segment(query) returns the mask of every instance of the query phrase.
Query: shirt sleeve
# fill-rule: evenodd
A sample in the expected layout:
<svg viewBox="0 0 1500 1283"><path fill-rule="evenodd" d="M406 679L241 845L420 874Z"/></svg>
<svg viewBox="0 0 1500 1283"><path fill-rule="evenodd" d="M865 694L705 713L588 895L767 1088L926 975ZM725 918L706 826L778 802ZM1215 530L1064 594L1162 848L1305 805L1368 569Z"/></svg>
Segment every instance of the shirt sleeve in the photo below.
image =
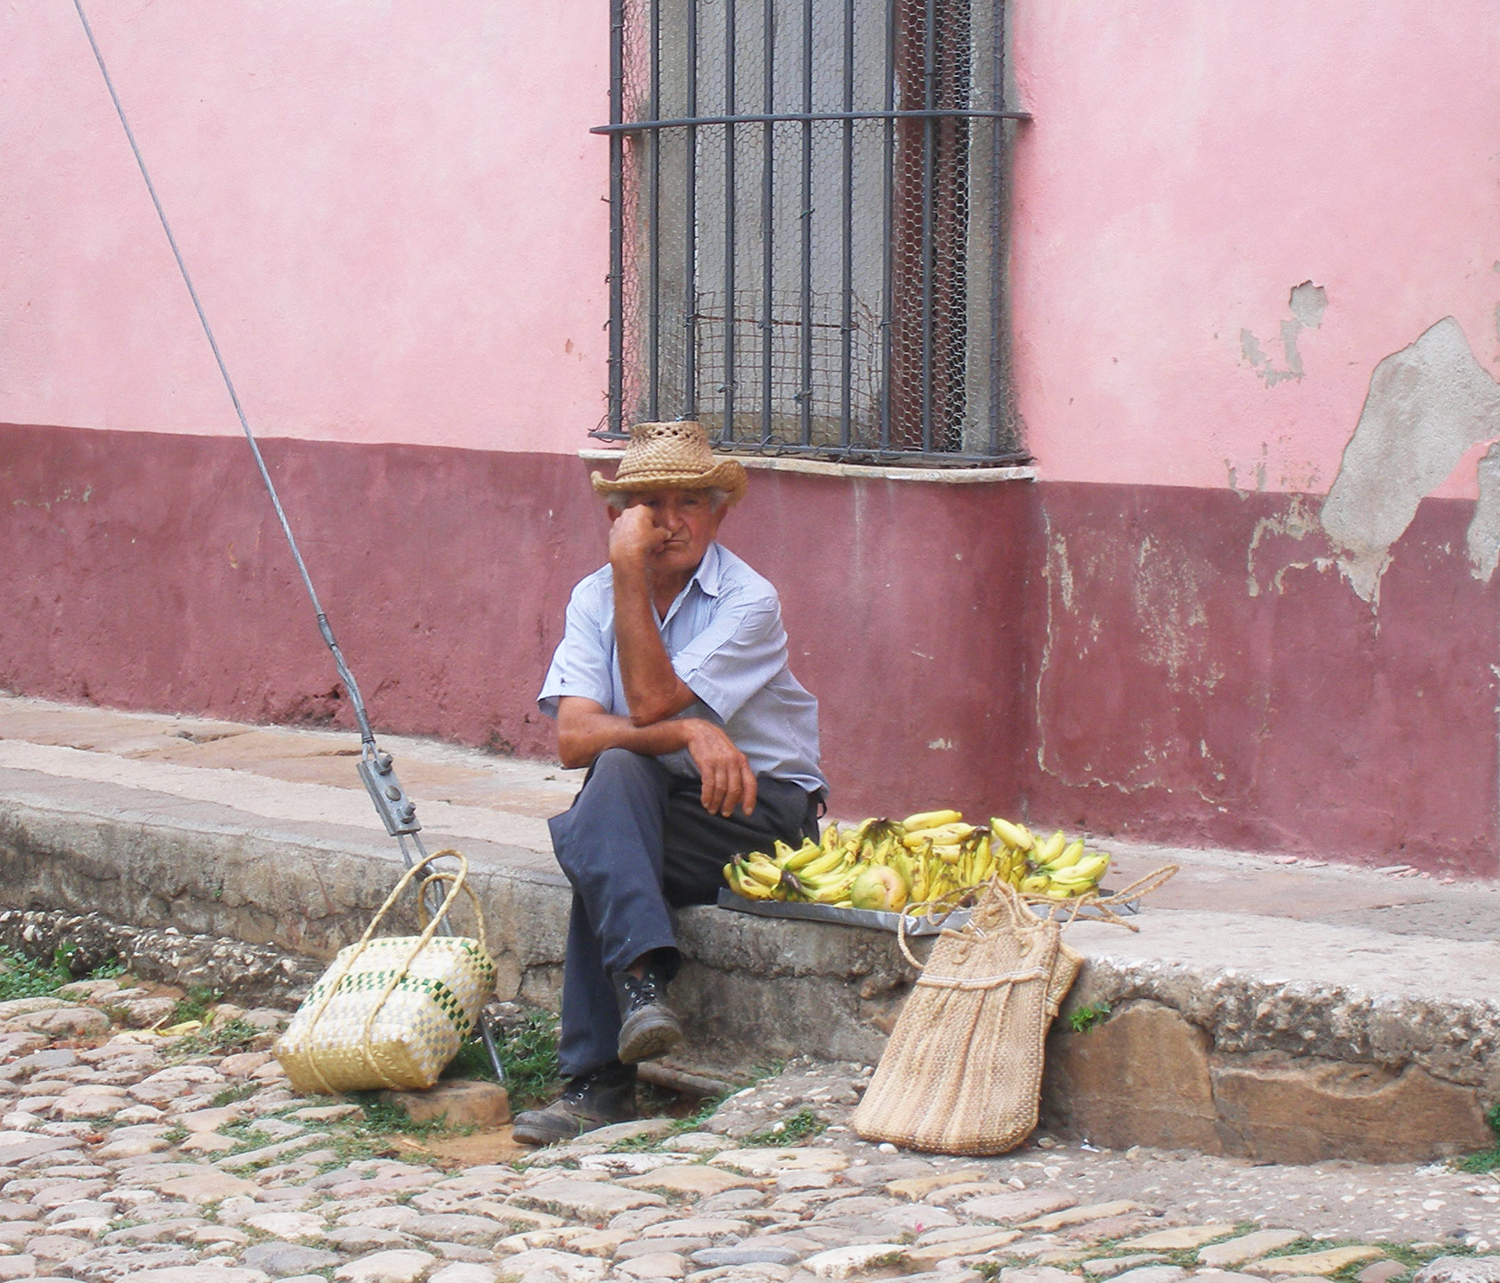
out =
<svg viewBox="0 0 1500 1283"><path fill-rule="evenodd" d="M593 700L607 710L612 710L614 703L613 659L610 647L612 634L604 627L603 601L594 584L586 582L576 587L567 607L564 635L555 652L537 700L540 711L555 719L559 699L564 696L579 696Z"/></svg>
<svg viewBox="0 0 1500 1283"><path fill-rule="evenodd" d="M727 724L749 699L776 677L787 664L787 641L776 597L753 596L726 602L709 625L673 657L673 666L680 679Z"/></svg>

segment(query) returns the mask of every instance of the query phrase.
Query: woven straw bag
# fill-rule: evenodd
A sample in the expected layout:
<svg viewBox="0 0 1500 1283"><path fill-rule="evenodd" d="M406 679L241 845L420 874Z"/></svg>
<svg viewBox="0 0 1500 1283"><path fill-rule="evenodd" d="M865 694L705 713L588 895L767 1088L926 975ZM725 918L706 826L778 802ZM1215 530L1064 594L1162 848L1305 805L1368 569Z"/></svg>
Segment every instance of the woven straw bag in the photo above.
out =
<svg viewBox="0 0 1500 1283"><path fill-rule="evenodd" d="M1045 1035L1084 959L1060 940L1061 923L1038 917L1014 889L998 880L987 888L964 927L942 931L901 1012L882 1059L852 1120L856 1132L866 1140L892 1142L911 1149L957 1154L997 1154L1016 1147L1037 1125ZM901 937L900 945L914 965L919 965Z"/></svg>
<svg viewBox="0 0 1500 1283"><path fill-rule="evenodd" d="M467 863L452 850L431 854L409 868L373 919L359 942L342 950L315 985L276 1044L274 1053L297 1092L330 1094L379 1088L424 1089L433 1084L458 1050L493 991L495 968L485 943L482 909L466 881ZM446 856L458 859L459 869L427 874L419 892L423 930L419 936L372 939L376 930L413 878L433 861ZM467 895L475 910L478 938L435 934L460 891ZM437 883L447 887L440 909L428 921L426 891Z"/></svg>

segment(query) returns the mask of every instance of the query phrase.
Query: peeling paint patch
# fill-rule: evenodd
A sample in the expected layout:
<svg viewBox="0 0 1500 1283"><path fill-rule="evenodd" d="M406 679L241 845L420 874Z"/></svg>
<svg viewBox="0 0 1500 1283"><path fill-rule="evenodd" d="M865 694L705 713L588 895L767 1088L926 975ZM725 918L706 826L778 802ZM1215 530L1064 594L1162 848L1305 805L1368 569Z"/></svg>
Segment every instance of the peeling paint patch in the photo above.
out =
<svg viewBox="0 0 1500 1283"><path fill-rule="evenodd" d="M1393 546L1411 522L1422 499L1446 479L1465 452L1474 445L1500 435L1500 385L1477 361L1458 322L1449 316L1430 327L1411 345L1383 359L1375 368L1360 419L1344 451L1340 469L1319 516L1322 527L1341 551L1340 569L1363 601L1374 602Z"/></svg>
<svg viewBox="0 0 1500 1283"><path fill-rule="evenodd" d="M1062 599L1063 608L1071 614L1074 610L1074 584L1072 570L1069 562L1066 538L1060 535L1052 540L1050 552L1055 554L1055 561L1049 557L1049 566L1055 566L1059 591Z"/></svg>
<svg viewBox="0 0 1500 1283"><path fill-rule="evenodd" d="M1285 512L1259 519L1254 528L1247 551L1247 595L1254 599L1269 587L1279 593L1281 585L1280 576L1287 567L1286 550L1282 548L1279 555L1272 556L1277 568L1268 584L1262 584L1257 567L1258 554L1264 541L1273 541L1280 545L1284 540L1300 543L1320 530L1317 514L1312 510L1303 496L1294 494ZM1311 563L1299 563L1305 567Z"/></svg>
<svg viewBox="0 0 1500 1283"><path fill-rule="evenodd" d="M1302 378L1305 372L1298 345L1302 330L1319 328L1328 304L1326 290L1309 280L1294 287L1289 296L1290 318L1279 323L1279 337L1283 364L1278 368L1263 350L1256 335L1248 329L1241 329L1240 336L1242 359L1252 366L1269 388L1285 380Z"/></svg>
<svg viewBox="0 0 1500 1283"><path fill-rule="evenodd" d="M1181 690L1203 679L1202 655L1207 638L1203 587L1189 569L1167 558L1154 557L1151 539L1142 539L1132 588L1141 633L1140 656L1166 670L1168 685Z"/></svg>
<svg viewBox="0 0 1500 1283"><path fill-rule="evenodd" d="M952 750L954 747L954 743L951 739L938 738L928 743L927 747L931 750Z"/></svg>
<svg viewBox="0 0 1500 1283"><path fill-rule="evenodd" d="M1473 576L1488 583L1500 562L1500 444L1493 444L1477 464L1478 500L1467 533L1467 551Z"/></svg>

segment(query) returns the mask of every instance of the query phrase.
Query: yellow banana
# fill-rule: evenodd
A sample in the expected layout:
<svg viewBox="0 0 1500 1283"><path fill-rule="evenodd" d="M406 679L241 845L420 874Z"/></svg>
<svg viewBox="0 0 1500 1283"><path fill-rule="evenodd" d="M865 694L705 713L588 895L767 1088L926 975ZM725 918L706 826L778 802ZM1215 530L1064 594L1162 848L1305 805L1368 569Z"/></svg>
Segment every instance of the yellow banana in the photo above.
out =
<svg viewBox="0 0 1500 1283"><path fill-rule="evenodd" d="M1062 853L1067 843L1066 835L1059 829L1042 844L1038 846L1035 854L1032 858L1034 863L1039 866L1050 866Z"/></svg>
<svg viewBox="0 0 1500 1283"><path fill-rule="evenodd" d="M1038 874L1023 878L1019 885L1019 890L1024 894L1045 894L1051 883L1051 879L1045 875Z"/></svg>
<svg viewBox="0 0 1500 1283"><path fill-rule="evenodd" d="M783 870L762 853L752 853L743 860L741 868L742 876L766 886L774 887L780 884Z"/></svg>
<svg viewBox="0 0 1500 1283"><path fill-rule="evenodd" d="M1072 867L1053 873L1053 880L1069 885L1078 885L1091 886L1098 883L1109 863L1107 856L1097 854L1088 857Z"/></svg>
<svg viewBox="0 0 1500 1283"><path fill-rule="evenodd" d="M808 866L823 856L824 852L820 844L809 840L789 855L779 861L784 868L795 873Z"/></svg>
<svg viewBox="0 0 1500 1283"><path fill-rule="evenodd" d="M1077 864L1084 854L1085 846L1083 840L1079 839L1067 845L1056 859L1050 862L1049 867L1055 872L1067 869Z"/></svg>
<svg viewBox="0 0 1500 1283"><path fill-rule="evenodd" d="M918 853L909 861L912 875L909 886L909 901L922 901L928 898L931 881L931 870L932 860L929 843L926 850Z"/></svg>
<svg viewBox="0 0 1500 1283"><path fill-rule="evenodd" d="M914 831L940 827L960 822L963 818L960 811L949 809L918 813L909 816L900 822L903 829L910 833Z"/></svg>
<svg viewBox="0 0 1500 1283"><path fill-rule="evenodd" d="M745 874L743 862L737 862L730 866L731 875L730 880L731 889L743 898L753 900L768 900L776 898L774 888L756 881Z"/></svg>
<svg viewBox="0 0 1500 1283"><path fill-rule="evenodd" d="M931 853L950 865L955 865L958 861L963 849L960 844L940 844L934 843L931 847Z"/></svg>
<svg viewBox="0 0 1500 1283"><path fill-rule="evenodd" d="M992 843L989 834L985 833L974 846L967 874L967 885L976 886L988 881L994 875L995 865Z"/></svg>
<svg viewBox="0 0 1500 1283"><path fill-rule="evenodd" d="M852 844L857 848L862 844L872 828L889 822L877 817L871 817L861 821L850 831L842 836L842 841L846 844Z"/></svg>
<svg viewBox="0 0 1500 1283"><path fill-rule="evenodd" d="M839 828L836 823L830 823L824 830L819 844L824 852L830 852L841 848L841 837Z"/></svg>
<svg viewBox="0 0 1500 1283"><path fill-rule="evenodd" d="M1019 851L1029 851L1035 844L1035 839L1026 827L998 817L992 817L990 821L991 830L1002 843Z"/></svg>
<svg viewBox="0 0 1500 1283"><path fill-rule="evenodd" d="M809 900L819 903L835 903L848 898L857 873L851 869L845 876L815 883L803 883L803 891Z"/></svg>
<svg viewBox="0 0 1500 1283"><path fill-rule="evenodd" d="M830 871L852 862L847 852L842 847L829 852L822 852L820 847L814 857L799 868L790 865L801 879L816 878Z"/></svg>

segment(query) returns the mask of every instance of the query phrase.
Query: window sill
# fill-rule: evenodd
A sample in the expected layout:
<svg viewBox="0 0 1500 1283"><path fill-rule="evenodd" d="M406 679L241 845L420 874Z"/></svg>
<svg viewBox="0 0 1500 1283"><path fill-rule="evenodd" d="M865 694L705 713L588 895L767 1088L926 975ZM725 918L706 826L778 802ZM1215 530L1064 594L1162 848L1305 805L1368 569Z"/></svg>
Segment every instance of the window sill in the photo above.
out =
<svg viewBox="0 0 1500 1283"><path fill-rule="evenodd" d="M736 455L740 462L749 470L780 471L822 476L954 484L971 484L1016 481L1035 481L1037 473L1034 466L1007 466L956 468L921 468L915 467L856 465L790 457L750 456ZM606 462L619 459L624 450L594 447L578 450L578 457L589 462Z"/></svg>

